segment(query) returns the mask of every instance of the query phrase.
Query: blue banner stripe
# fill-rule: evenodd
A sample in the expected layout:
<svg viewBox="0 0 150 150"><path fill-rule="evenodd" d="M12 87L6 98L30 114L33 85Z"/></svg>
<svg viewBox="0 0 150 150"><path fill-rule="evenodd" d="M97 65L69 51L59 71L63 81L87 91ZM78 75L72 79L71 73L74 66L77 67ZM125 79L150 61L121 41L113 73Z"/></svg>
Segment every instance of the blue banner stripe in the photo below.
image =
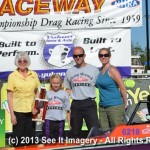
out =
<svg viewBox="0 0 150 150"><path fill-rule="evenodd" d="M62 76L64 79L65 75L65 74L67 70L67 69L52 69L48 70L34 70L37 72L40 79L44 78L48 78L54 74L58 74ZM129 66L120 67L120 66L118 67L117 65L117 68L120 73L123 77L130 77L131 75L131 67ZM1 72L0 75L0 79L6 80L7 82L8 76L11 72L9 71L7 72Z"/></svg>

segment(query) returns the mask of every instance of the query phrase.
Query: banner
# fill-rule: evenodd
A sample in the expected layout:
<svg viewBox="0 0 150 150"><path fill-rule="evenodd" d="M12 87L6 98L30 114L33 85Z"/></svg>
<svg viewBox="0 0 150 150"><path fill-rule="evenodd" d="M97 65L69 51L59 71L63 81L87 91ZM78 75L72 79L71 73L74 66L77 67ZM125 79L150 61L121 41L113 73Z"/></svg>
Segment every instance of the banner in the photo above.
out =
<svg viewBox="0 0 150 150"><path fill-rule="evenodd" d="M127 95L128 109L126 112L126 121L128 121L132 114L135 108L139 101L147 100L147 96L150 95L150 80L148 79L139 79L127 78L129 79L124 79L123 81L127 91ZM7 99L6 92L7 83L4 83L1 90L1 103L2 109L5 109L6 117L6 127L5 131L7 132L11 132L12 130L12 125L10 121L10 116ZM142 104L137 111L133 120L133 122L139 123L143 123L147 121L148 110L146 104ZM97 109L98 113L100 112L98 110L99 106L99 93L97 88L96 93L96 100L98 108ZM41 122L37 122L36 126L36 130L40 131L42 130L42 126ZM65 130L67 130L68 129L68 125L66 120L65 126ZM85 123L82 129L83 130L87 130L86 125ZM49 89L48 86L49 87L47 83L47 90Z"/></svg>
<svg viewBox="0 0 150 150"><path fill-rule="evenodd" d="M77 29L100 28L121 27L133 27L142 26L142 0L27 0L0 0L0 31L24 31L35 30L68 29Z"/></svg>
<svg viewBox="0 0 150 150"><path fill-rule="evenodd" d="M5 147L5 110L1 110L0 108L0 148L3 147Z"/></svg>
<svg viewBox="0 0 150 150"><path fill-rule="evenodd" d="M1 89L1 107L4 111L5 109L5 123L6 121L5 128L5 132L11 132L12 130L12 125L11 120L10 113L8 105L7 94L7 89L6 91L7 86L8 85L4 83Z"/></svg>
<svg viewBox="0 0 150 150"><path fill-rule="evenodd" d="M126 86L128 97L128 108L126 116L127 114L127 121L130 118L134 110L136 105L137 105L139 101L146 100L147 100L148 95L150 95L150 83L149 79L134 79L130 78L132 79L125 79L124 81L124 85ZM147 104L145 103L146 104L141 104L139 108L136 113L135 118L134 116L133 122L137 123L140 122L145 122L149 120L148 117L150 117L150 115L147 108Z"/></svg>
<svg viewBox="0 0 150 150"><path fill-rule="evenodd" d="M82 46L85 50L86 56L85 61L100 68L101 64L98 57L98 53L99 49L105 47L110 48L112 55L111 60L111 64L117 67L122 75L123 76L131 76L131 42L130 29L104 29L102 30L77 30L69 31L71 30L47 31L11 32L1 32L0 41L0 71L1 69L0 76L1 79L7 80L8 74L16 69L14 62L16 56L19 51L27 51L31 59L31 64L29 67L29 69L37 71L40 78L48 78L55 73L60 74L63 78L67 69L74 65L74 61L72 57L72 51L75 46Z"/></svg>

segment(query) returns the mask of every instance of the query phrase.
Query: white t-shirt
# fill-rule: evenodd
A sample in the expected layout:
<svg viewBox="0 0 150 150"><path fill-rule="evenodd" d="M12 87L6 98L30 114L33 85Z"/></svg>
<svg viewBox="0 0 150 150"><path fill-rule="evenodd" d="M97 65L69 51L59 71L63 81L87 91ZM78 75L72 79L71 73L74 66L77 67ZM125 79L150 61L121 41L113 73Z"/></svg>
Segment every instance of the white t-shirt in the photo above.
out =
<svg viewBox="0 0 150 150"><path fill-rule="evenodd" d="M70 107L69 96L67 92L63 90L60 90L56 92L48 90L46 93L46 96L48 100L48 105L47 107L45 119L56 121L58 121L65 120L66 116L66 110L70 110Z"/></svg>
<svg viewBox="0 0 150 150"><path fill-rule="evenodd" d="M72 98L76 100L81 100L85 99L92 98L96 97L95 88L95 83L98 76L99 72L98 68L92 65L88 64L86 66L79 68L78 68L75 66L67 70L66 75L64 79L64 86L67 88L72 90L71 95Z"/></svg>

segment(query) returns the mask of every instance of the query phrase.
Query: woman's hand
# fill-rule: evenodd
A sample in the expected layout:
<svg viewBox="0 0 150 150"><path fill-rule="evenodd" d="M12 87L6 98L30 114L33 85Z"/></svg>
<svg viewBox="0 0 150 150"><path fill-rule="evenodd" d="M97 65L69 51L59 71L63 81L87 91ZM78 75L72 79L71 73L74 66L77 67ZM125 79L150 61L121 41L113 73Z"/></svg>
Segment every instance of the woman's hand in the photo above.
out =
<svg viewBox="0 0 150 150"><path fill-rule="evenodd" d="M14 126L15 125L17 124L17 120L15 115L13 114L11 117L11 122Z"/></svg>
<svg viewBox="0 0 150 150"><path fill-rule="evenodd" d="M70 131L72 128L70 124L68 124L69 128Z"/></svg>
<svg viewBox="0 0 150 150"><path fill-rule="evenodd" d="M35 115L38 113L38 110L34 108L32 108L32 114Z"/></svg>

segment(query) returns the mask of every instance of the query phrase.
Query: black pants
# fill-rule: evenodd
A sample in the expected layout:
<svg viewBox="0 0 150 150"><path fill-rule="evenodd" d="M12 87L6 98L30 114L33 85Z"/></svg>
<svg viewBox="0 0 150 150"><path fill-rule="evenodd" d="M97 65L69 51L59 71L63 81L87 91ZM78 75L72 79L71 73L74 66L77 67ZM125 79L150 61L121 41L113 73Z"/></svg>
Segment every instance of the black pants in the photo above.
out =
<svg viewBox="0 0 150 150"><path fill-rule="evenodd" d="M58 121L48 120L46 119L43 125L43 132L46 138L49 139L47 138L54 139L57 141L58 141L59 137L63 137L64 133L65 120Z"/></svg>
<svg viewBox="0 0 150 150"><path fill-rule="evenodd" d="M14 146L18 146L25 145L34 144L32 140L30 141L31 140L27 140L27 138L30 138L34 136L34 129L32 119L32 113L30 112L31 113L26 113L14 112L15 115L17 120L17 124L15 125L13 125L13 137L17 138L18 140L19 141L15 143Z"/></svg>
<svg viewBox="0 0 150 150"><path fill-rule="evenodd" d="M73 138L82 138L80 137L81 133L81 129L83 124L83 119L84 119L88 129L89 132L92 127L100 128L99 127L99 125L97 112L97 108L95 100L90 100L91 99L87 100L73 100L71 106L71 120L72 134Z"/></svg>

